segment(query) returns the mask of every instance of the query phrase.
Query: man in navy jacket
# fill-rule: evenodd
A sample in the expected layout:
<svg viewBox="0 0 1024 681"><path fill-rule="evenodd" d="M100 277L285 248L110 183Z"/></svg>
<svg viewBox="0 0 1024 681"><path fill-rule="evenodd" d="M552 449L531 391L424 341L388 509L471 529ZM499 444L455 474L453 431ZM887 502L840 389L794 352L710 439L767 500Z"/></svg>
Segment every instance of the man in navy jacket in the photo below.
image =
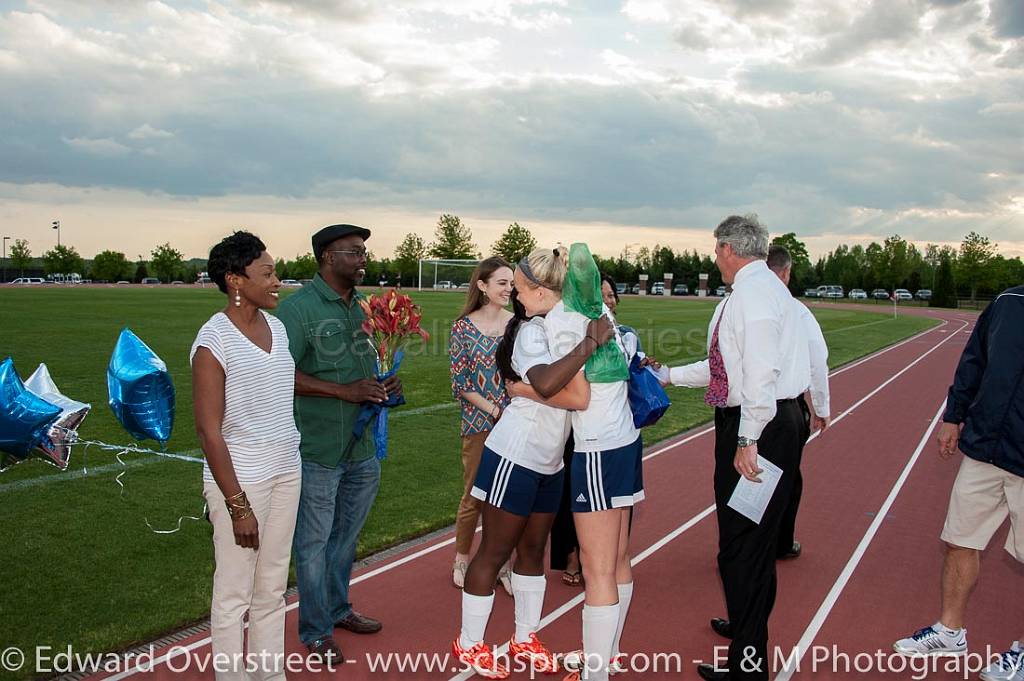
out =
<svg viewBox="0 0 1024 681"><path fill-rule="evenodd" d="M939 621L894 644L895 651L909 655L959 654L967 650L964 617L968 599L979 575L980 554L1009 516L1011 525L1005 549L1019 561L1024 562L1024 285L1004 291L981 315L960 358L938 438L939 455L950 459L958 449L965 455L955 482L941 539L947 543L942 582L942 612ZM981 675L987 681L1024 681L1024 635Z"/></svg>

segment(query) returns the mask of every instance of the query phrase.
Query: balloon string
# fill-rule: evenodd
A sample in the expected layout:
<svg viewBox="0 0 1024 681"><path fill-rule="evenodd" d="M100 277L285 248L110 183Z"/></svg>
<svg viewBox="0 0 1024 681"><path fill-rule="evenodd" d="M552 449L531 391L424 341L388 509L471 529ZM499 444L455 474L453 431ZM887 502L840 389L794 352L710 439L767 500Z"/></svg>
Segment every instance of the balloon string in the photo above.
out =
<svg viewBox="0 0 1024 681"><path fill-rule="evenodd" d="M149 454L171 459L184 461L194 463L203 463L204 459L171 452L164 452L142 447L135 444L127 445L106 443L101 441L83 440L79 440L75 445L85 445L87 449L92 445L102 450L126 453Z"/></svg>
<svg viewBox="0 0 1024 681"><path fill-rule="evenodd" d="M144 518L146 525L153 533L163 535L174 534L182 529L182 524L184 520L199 521L205 519L208 508L207 504L204 503L203 511L201 513L201 517L191 516L185 515L178 518L175 529L167 530L159 530L153 527L148 520L148 518Z"/></svg>
<svg viewBox="0 0 1024 681"><path fill-rule="evenodd" d="M121 456L130 453L148 453L163 454L132 445L128 446L117 446L99 442L90 441L81 443L87 446L93 445L109 451L117 451L115 457L124 469L114 478L120 489L120 496L123 500L126 490L126 486L123 480L128 471L128 466ZM199 517L188 515L179 516L175 529L163 530L154 528L146 516L143 521L154 534L167 535L176 533L182 529L182 525L185 520L200 521L206 517L208 507L206 502ZM187 457L175 455L168 458L176 458L193 461L192 457Z"/></svg>
<svg viewBox="0 0 1024 681"><path fill-rule="evenodd" d="M115 457L124 469L115 477L115 482L119 485L120 489L119 497L123 499L125 491L125 485L122 480L127 472L127 464L121 458L123 454L128 453L125 451L117 453Z"/></svg>

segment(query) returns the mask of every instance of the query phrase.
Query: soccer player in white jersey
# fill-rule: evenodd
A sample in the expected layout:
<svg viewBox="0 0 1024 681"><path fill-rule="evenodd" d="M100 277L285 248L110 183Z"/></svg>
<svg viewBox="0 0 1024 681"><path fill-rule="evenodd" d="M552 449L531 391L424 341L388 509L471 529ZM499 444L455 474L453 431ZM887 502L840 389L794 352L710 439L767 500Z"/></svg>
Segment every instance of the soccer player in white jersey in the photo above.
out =
<svg viewBox="0 0 1024 681"><path fill-rule="evenodd" d="M579 542L583 572L586 576L582 631L583 645L582 668L578 665L565 681L575 681L582 677L590 681L604 681L609 675L623 670L619 644L633 592L633 582L628 549L630 508L644 498L642 475L642 439L634 423L628 399L628 380L607 383L591 382L591 401L586 409L572 412L572 425L575 447L571 475L572 508ZM586 335L589 321L584 315L568 310L560 300L548 314L545 321L551 354L556 360L566 356ZM614 342L624 356L628 355L620 333L616 333ZM604 305L605 315L614 323L610 309ZM578 653L566 657L580 659ZM566 667L573 668L567 658Z"/></svg>
<svg viewBox="0 0 1024 681"><path fill-rule="evenodd" d="M482 542L467 570L463 592L461 633L452 643L453 654L467 667L485 678L504 679L510 674L508 668L496 660L484 637L494 598L495 577L515 548L512 583L515 606L515 633L508 645L511 658L524 663L537 673L557 673L557 660L536 636L540 622L546 583L543 557L548 535L561 499L564 472L562 457L570 426L568 409L585 409L590 402L591 388L579 371L593 351L612 336L613 327L604 317L585 325L583 338L557 363L549 354L544 315L561 300L561 289L566 271L564 251L539 248L519 263L514 276L518 314L509 324L497 352L498 367L505 378L519 383L510 402L487 439L471 494L484 502Z"/></svg>

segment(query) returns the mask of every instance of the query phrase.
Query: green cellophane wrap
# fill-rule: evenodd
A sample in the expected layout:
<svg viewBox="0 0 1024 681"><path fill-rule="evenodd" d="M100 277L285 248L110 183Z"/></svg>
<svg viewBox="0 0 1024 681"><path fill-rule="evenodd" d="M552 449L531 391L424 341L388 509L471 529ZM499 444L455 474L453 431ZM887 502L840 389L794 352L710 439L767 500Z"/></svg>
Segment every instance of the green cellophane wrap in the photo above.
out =
<svg viewBox="0 0 1024 681"><path fill-rule="evenodd" d="M568 270L563 287L563 301L566 309L579 313L590 319L596 319L601 316L603 309L600 275L596 264L586 244L576 243L570 247ZM596 350L586 362L585 368L587 380L592 383L611 383L629 380L629 369L622 351L614 338Z"/></svg>

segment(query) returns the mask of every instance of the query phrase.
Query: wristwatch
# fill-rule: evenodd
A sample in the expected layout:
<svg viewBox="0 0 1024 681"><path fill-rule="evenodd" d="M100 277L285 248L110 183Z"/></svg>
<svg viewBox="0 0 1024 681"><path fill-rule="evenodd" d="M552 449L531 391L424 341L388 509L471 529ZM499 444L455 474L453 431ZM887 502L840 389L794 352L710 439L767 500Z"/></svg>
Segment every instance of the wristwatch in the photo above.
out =
<svg viewBox="0 0 1024 681"><path fill-rule="evenodd" d="M745 437L741 436L737 438L737 446L740 448L746 448L757 444L757 440L752 439Z"/></svg>

